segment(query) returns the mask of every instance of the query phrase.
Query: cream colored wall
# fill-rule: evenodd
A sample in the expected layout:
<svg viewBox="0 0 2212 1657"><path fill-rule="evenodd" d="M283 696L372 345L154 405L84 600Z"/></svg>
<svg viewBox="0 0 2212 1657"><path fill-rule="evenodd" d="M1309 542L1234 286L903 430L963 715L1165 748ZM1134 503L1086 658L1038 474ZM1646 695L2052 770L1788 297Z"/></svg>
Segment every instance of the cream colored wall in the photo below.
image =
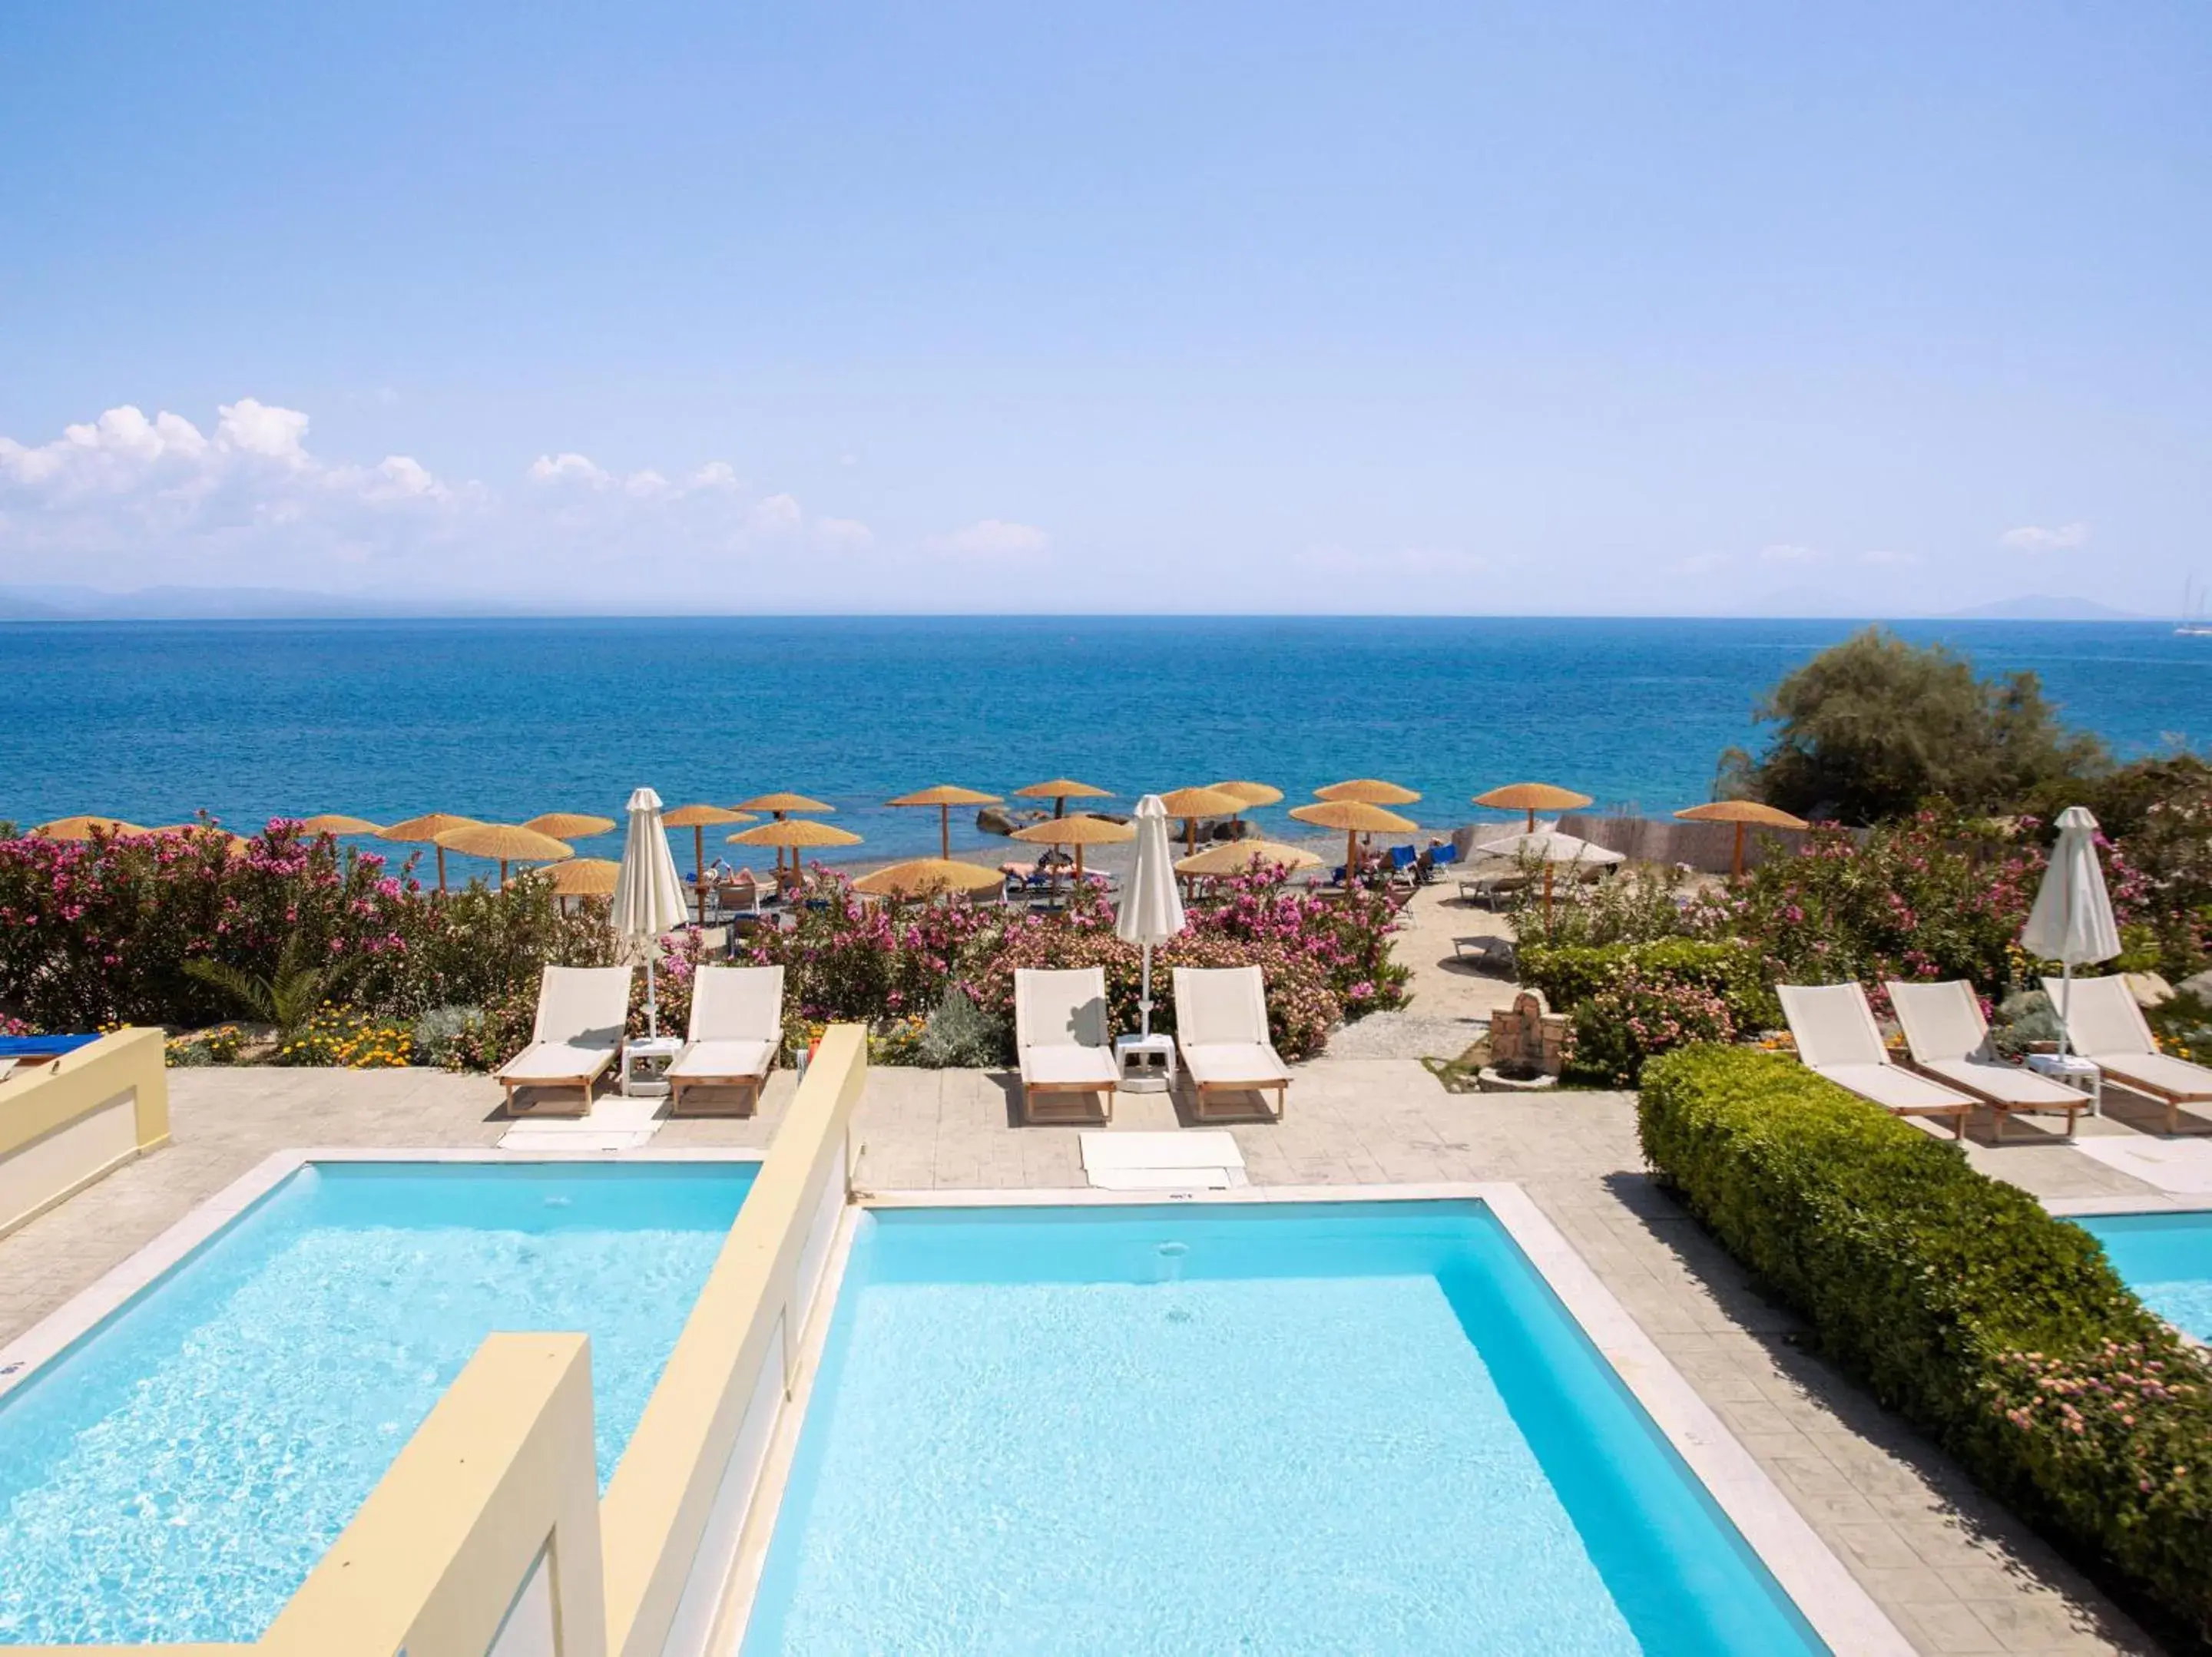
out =
<svg viewBox="0 0 2212 1657"><path fill-rule="evenodd" d="M739 1445L764 1440L756 1391L776 1411L787 1402L787 1375L763 1387L764 1373L781 1370L802 1330L810 1296L800 1291L799 1265L815 1217L826 1201L842 1209L848 1187L848 1128L866 1077L866 1032L847 1024L828 1031L793 1098L764 1162L610 1484L603 1506L610 1657L687 1657L702 1642L733 1553L738 1527L757 1467L732 1466ZM702 1542L710 1535L728 1539L726 1548L702 1553Z"/></svg>
<svg viewBox="0 0 2212 1657"><path fill-rule="evenodd" d="M93 1183L122 1162L168 1142L167 1097L162 1032L152 1028L115 1031L38 1068L0 1080L0 1235L4 1235Z"/></svg>
<svg viewBox="0 0 2212 1657"><path fill-rule="evenodd" d="M581 1334L495 1334L487 1339L261 1641L260 1651L290 1657L485 1657L506 1630L517 1657L605 1657L605 1617L587 1340ZM530 1600L543 1556L544 1607ZM536 1644L532 1621L552 1630L551 1648Z"/></svg>

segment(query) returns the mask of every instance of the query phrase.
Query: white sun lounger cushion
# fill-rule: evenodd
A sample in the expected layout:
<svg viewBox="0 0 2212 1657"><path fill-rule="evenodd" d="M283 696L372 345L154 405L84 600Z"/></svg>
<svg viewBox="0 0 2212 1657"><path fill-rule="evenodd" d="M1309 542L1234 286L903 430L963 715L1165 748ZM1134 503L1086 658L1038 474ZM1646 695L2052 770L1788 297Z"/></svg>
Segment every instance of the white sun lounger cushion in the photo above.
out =
<svg viewBox="0 0 2212 1657"><path fill-rule="evenodd" d="M627 967L584 968L549 966L543 969L532 1044L495 1072L501 1080L563 1079L595 1075L611 1061L622 1038L627 1018L632 969Z"/></svg>
<svg viewBox="0 0 2212 1657"><path fill-rule="evenodd" d="M764 1077L770 1067L775 1048L773 1041L757 1040L711 1040L690 1041L665 1074L682 1079L702 1080Z"/></svg>
<svg viewBox="0 0 2212 1657"><path fill-rule="evenodd" d="M1076 969L1018 969L1015 974L1017 1041L1022 1079L1027 1086L1114 1086L1120 1078L1109 1035L1105 981L1103 968Z"/></svg>
<svg viewBox="0 0 2212 1657"><path fill-rule="evenodd" d="M687 1039L692 1043L736 1041L775 1045L781 1036L784 969L781 966L752 967L703 966L695 974Z"/></svg>
<svg viewBox="0 0 2212 1657"><path fill-rule="evenodd" d="M1862 988L1856 982L1832 986L1777 986L1777 992L1802 1063L1818 1071L1837 1066L1884 1066L1890 1061Z"/></svg>
<svg viewBox="0 0 2212 1657"><path fill-rule="evenodd" d="M2051 1078L2026 1069L1996 1062L1976 1061L1963 1059L1926 1061L1922 1067L1935 1076L1998 1100L2008 1106L2077 1108L2087 1103L2084 1094Z"/></svg>
<svg viewBox="0 0 2212 1657"><path fill-rule="evenodd" d="M2087 1055L2109 1076L2124 1083L2140 1083L2160 1093L2192 1099L2212 1099L2212 1069L2164 1054L2102 1053Z"/></svg>
<svg viewBox="0 0 2212 1657"><path fill-rule="evenodd" d="M1893 1064L1845 1065L1811 1066L1814 1072L1872 1102L1892 1109L1913 1109L1970 1105L1973 1102L1967 1096Z"/></svg>
<svg viewBox="0 0 2212 1657"><path fill-rule="evenodd" d="M2141 1008L2122 978L2075 979L2069 989L2062 979L2045 977L2040 981L2055 1014L2063 1011L2071 1047L2083 1056L2101 1061L2103 1054L2154 1054L2158 1048Z"/></svg>
<svg viewBox="0 0 2212 1657"><path fill-rule="evenodd" d="M1253 966L1225 968L1174 968L1172 979L1179 1044L1187 1051L1194 1047L1255 1047L1271 1050L1261 968Z"/></svg>
<svg viewBox="0 0 2212 1657"><path fill-rule="evenodd" d="M1224 1085L1239 1083L1272 1083L1291 1079L1287 1067L1270 1046L1246 1043L1206 1043L1181 1047L1184 1065L1196 1082L1207 1085Z"/></svg>
<svg viewBox="0 0 2212 1657"><path fill-rule="evenodd" d="M1915 1062L1923 1070L1968 1090L2021 1108L2079 1108L2084 1100L2078 1091L2032 1071L1978 1057L1985 1048L1989 1030L1971 985L1963 980L1936 983L1892 981L1886 986Z"/></svg>

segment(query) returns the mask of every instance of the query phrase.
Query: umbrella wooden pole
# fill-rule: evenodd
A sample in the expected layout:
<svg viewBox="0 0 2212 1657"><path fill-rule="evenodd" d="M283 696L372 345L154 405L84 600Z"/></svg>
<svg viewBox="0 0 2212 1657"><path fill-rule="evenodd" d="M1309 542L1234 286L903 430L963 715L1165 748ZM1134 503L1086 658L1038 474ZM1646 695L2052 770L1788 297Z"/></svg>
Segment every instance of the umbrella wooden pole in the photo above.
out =
<svg viewBox="0 0 2212 1657"><path fill-rule="evenodd" d="M1534 832L1535 810L1532 807L1528 810L1526 832L1533 834Z"/></svg>
<svg viewBox="0 0 2212 1657"><path fill-rule="evenodd" d="M1743 854L1745 824L1739 822L1735 825L1735 831L1732 859L1732 878L1740 878L1743 871Z"/></svg>
<svg viewBox="0 0 2212 1657"><path fill-rule="evenodd" d="M940 857L945 860L950 860L949 831L949 804L940 804Z"/></svg>
<svg viewBox="0 0 2212 1657"><path fill-rule="evenodd" d="M1547 928L1552 920L1553 884L1553 866L1547 861L1545 867L1544 895L1545 919Z"/></svg>
<svg viewBox="0 0 2212 1657"><path fill-rule="evenodd" d="M1074 881L1076 888L1079 889L1083 884L1085 863L1085 846L1079 841L1074 847Z"/></svg>
<svg viewBox="0 0 2212 1657"><path fill-rule="evenodd" d="M447 889L445 853L442 846L435 847L438 891L442 895Z"/></svg>
<svg viewBox="0 0 2212 1657"><path fill-rule="evenodd" d="M502 859L499 860L499 884L501 890L507 885L508 864L507 859Z"/></svg>
<svg viewBox="0 0 2212 1657"><path fill-rule="evenodd" d="M704 924L706 883L703 853L703 825L695 824L695 894L699 924L703 927Z"/></svg>

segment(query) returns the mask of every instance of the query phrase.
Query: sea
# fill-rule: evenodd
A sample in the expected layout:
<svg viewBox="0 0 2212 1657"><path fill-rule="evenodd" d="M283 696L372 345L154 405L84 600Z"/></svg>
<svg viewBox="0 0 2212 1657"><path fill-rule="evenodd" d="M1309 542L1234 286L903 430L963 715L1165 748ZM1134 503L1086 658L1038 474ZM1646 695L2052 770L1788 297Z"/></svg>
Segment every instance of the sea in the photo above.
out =
<svg viewBox="0 0 2212 1657"><path fill-rule="evenodd" d="M1065 774L1109 790L1125 811L1138 794L1227 779L1270 782L1289 798L1255 816L1272 833L1296 830L1282 813L1320 786L1355 775L1389 778L1423 793L1416 820L1441 828L1480 817L1469 797L1504 782L1537 779L1575 787L1608 808L1657 814L1708 799L1722 750L1760 739L1753 709L1780 677L1863 623L1804 620L1425 618L775 618L0 623L0 817L24 825L82 811L161 825L203 810L243 831L276 816L340 810L383 822L437 809L506 822L556 810L617 816L633 788L649 784L671 805L791 789L824 799L865 842L850 857L891 858L935 851L937 812L887 808L892 796L944 781L997 793ZM2170 622L1897 622L1899 634L1952 646L1986 673L2033 670L2069 722L2102 735L2124 758L2212 739L2212 638L2176 635ZM577 844L581 854L620 855L612 835ZM955 847L979 844L970 812L959 812Z"/></svg>

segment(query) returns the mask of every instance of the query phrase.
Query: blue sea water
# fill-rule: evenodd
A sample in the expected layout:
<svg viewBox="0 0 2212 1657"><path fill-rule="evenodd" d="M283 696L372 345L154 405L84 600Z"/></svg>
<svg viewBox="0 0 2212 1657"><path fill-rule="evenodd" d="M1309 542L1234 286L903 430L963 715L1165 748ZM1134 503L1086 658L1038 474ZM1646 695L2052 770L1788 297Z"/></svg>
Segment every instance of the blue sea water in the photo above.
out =
<svg viewBox="0 0 2212 1657"><path fill-rule="evenodd" d="M1189 1208L877 1211L861 1221L743 1648L747 1654L1232 1652L1787 1657L1826 1649L1486 1210L1467 1202Z"/></svg>
<svg viewBox="0 0 2212 1657"><path fill-rule="evenodd" d="M1753 705L1778 678L1856 624L1808 621L1480 619L1126 619L1085 617L0 624L0 817L27 823L84 811L161 824L207 808L234 828L255 828L271 814L340 810L385 822L435 809L512 822L556 809L617 815L632 787L647 782L672 804L793 788L833 802L870 855L906 855L934 846L936 814L884 809L890 796L942 780L996 792L1070 774L1121 796L1232 777L1270 781L1296 800L1346 775L1384 775L1424 792L1421 821L1446 828L1475 815L1465 802L1482 789L1532 777L1573 786L1606 805L1666 811L1707 798L1720 750L1753 739ZM2212 734L2212 639L2179 638L2162 623L1900 623L1905 636L1947 640L1989 671L2034 669L2069 718L2130 755ZM579 850L614 855L613 836ZM1280 832L1282 807L1257 815Z"/></svg>
<svg viewBox="0 0 2212 1657"><path fill-rule="evenodd" d="M302 1170L66 1354L0 1399L0 1645L246 1641L258 1637L340 1532L489 1332L582 1331L590 1338L598 1473L604 1490L754 1177L750 1162L672 1165L326 1163Z"/></svg>
<svg viewBox="0 0 2212 1657"><path fill-rule="evenodd" d="M2122 1279L2154 1311L2181 1331L2201 1341L2212 1342L2212 1210L2082 1217L2075 1221L2099 1240Z"/></svg>

